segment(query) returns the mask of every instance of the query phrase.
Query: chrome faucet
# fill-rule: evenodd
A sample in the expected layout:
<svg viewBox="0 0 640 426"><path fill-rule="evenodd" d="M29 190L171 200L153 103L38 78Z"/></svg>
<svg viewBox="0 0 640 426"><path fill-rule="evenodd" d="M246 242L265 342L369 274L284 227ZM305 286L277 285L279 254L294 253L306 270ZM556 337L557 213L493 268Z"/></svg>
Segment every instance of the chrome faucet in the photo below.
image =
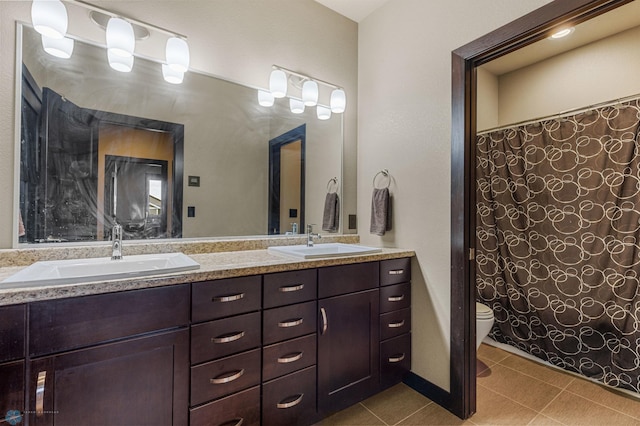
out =
<svg viewBox="0 0 640 426"><path fill-rule="evenodd" d="M112 229L112 255L111 260L122 260L122 239L123 229L121 225L116 222Z"/></svg>
<svg viewBox="0 0 640 426"><path fill-rule="evenodd" d="M313 247L314 243L313 238L316 237L319 239L322 237L320 235L316 233L314 235L313 230L313 224L308 224L307 227L307 247Z"/></svg>

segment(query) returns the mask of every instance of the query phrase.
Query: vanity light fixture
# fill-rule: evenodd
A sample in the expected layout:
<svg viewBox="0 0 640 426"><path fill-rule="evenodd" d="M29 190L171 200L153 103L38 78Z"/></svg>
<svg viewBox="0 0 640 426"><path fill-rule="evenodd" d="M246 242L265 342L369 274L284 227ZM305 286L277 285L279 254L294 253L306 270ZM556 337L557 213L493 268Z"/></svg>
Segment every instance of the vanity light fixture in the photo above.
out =
<svg viewBox="0 0 640 426"><path fill-rule="evenodd" d="M290 99L290 108L291 112L295 114L299 114L303 113L305 109L305 105L303 101L299 99L291 98Z"/></svg>
<svg viewBox="0 0 640 426"><path fill-rule="evenodd" d="M184 72L177 71L169 65L165 64L162 64L162 72L164 80L172 84L182 84L184 77Z"/></svg>
<svg viewBox="0 0 640 426"><path fill-rule="evenodd" d="M33 0L31 10L31 19L35 30L42 35L50 38L57 39L63 38L66 34L68 26L68 17L66 8L60 0Z"/></svg>
<svg viewBox="0 0 640 426"><path fill-rule="evenodd" d="M331 109L327 107L318 104L317 109L317 118L320 120L328 120L331 116Z"/></svg>
<svg viewBox="0 0 640 426"><path fill-rule="evenodd" d="M275 98L271 92L264 90L258 90L258 99L259 105L266 107L270 107L274 105Z"/></svg>
<svg viewBox="0 0 640 426"><path fill-rule="evenodd" d="M127 57L132 57L135 47L135 37L132 25L124 19L116 17L113 17L109 19L106 29L106 45L110 56Z"/></svg>
<svg viewBox="0 0 640 426"><path fill-rule="evenodd" d="M111 68L117 71L126 73L131 71L133 67L134 59L133 55L128 57L116 55L111 50L107 50L108 62Z"/></svg>
<svg viewBox="0 0 640 426"><path fill-rule="evenodd" d="M285 72L279 69L275 69L270 73L269 86L270 91L275 98L282 98L286 96L287 90L287 76Z"/></svg>
<svg viewBox="0 0 640 426"><path fill-rule="evenodd" d="M306 106L313 106L317 105L318 101L319 93L318 83L312 80L308 80L304 82L302 89L302 97L303 101Z"/></svg>
<svg viewBox="0 0 640 426"><path fill-rule="evenodd" d="M167 65L175 71L184 73L188 71L190 60L189 46L185 39L177 37L172 37L167 40L165 54L166 52L166 59Z"/></svg>
<svg viewBox="0 0 640 426"><path fill-rule="evenodd" d="M565 37L571 34L575 30L574 26L569 28L565 28L554 33L549 37L552 39L557 39Z"/></svg>
<svg viewBox="0 0 640 426"><path fill-rule="evenodd" d="M60 38L58 39L52 38L42 35L41 37L42 41L43 49L49 54L55 57L66 59L71 58L74 46L74 40L70 38L66 37Z"/></svg>
<svg viewBox="0 0 640 426"><path fill-rule="evenodd" d="M346 108L346 95L344 90L340 89L334 89L331 94L330 103L331 111L334 113L343 113Z"/></svg>

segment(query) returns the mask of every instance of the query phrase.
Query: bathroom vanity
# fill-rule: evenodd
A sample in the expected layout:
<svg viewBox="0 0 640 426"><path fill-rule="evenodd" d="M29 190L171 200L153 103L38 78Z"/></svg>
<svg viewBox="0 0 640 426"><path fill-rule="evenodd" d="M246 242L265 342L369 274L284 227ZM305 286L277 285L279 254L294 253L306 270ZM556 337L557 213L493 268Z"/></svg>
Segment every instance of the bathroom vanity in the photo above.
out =
<svg viewBox="0 0 640 426"><path fill-rule="evenodd" d="M241 267L207 266L208 261L223 263L225 254L195 255L204 266L201 271L161 278L105 282L106 294L91 286L90 294L74 295L73 287L66 292L71 296L29 301L0 307L0 411L19 410L28 424L82 424L269 425L311 424L401 381L411 367L410 258L413 252L385 250L380 254L308 261L284 260L261 251L235 253L236 257L261 255L268 264L240 263ZM33 292L19 297L39 298L37 292Z"/></svg>

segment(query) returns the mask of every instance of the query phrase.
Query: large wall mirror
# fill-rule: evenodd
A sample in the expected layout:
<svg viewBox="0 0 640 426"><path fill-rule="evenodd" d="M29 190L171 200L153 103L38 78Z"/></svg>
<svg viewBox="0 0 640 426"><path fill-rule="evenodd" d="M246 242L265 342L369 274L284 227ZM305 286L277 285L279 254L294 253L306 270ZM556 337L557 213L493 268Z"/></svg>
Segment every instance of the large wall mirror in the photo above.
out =
<svg viewBox="0 0 640 426"><path fill-rule="evenodd" d="M20 122L20 198L18 207L20 243L96 241L109 239L114 220L123 225L126 239L230 237L287 234L309 223L321 224L327 184L335 178L341 183L343 142L341 114L333 114L329 120L318 120L314 108L299 114L291 114L288 99L278 99L272 108L258 105L256 89L197 72L186 73L182 84L169 84L163 79L160 63L137 56L131 73L117 72L108 66L105 48L77 37L71 59L61 59L47 54L43 49L40 36L27 24L20 24L17 51L22 53L21 89L17 101L22 107Z"/></svg>

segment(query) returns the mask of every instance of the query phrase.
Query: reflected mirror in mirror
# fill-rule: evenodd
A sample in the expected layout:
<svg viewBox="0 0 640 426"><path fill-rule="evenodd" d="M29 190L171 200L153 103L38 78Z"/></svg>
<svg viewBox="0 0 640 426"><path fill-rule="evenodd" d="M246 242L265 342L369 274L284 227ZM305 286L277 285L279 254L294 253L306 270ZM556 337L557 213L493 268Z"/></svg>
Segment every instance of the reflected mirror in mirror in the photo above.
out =
<svg viewBox="0 0 640 426"><path fill-rule="evenodd" d="M321 223L328 180L341 175L342 159L342 114L335 114L328 120L317 120L315 108L309 108L302 114L291 114L288 99L278 99L273 107L258 106L256 89L192 71L186 73L182 84L169 84L163 78L160 63L136 56L131 73L118 72L109 67L105 48L76 38L72 58L60 59L44 53L39 35L28 25L19 25L22 36L22 91L18 100L22 106L20 133L20 200L17 208L26 233L20 237L20 243L108 240L114 220L122 225L125 239L227 237L290 233L308 223ZM199 185L190 185L186 176L199 178ZM280 143L292 134L298 139ZM186 214L189 206L196 214L192 217Z"/></svg>

